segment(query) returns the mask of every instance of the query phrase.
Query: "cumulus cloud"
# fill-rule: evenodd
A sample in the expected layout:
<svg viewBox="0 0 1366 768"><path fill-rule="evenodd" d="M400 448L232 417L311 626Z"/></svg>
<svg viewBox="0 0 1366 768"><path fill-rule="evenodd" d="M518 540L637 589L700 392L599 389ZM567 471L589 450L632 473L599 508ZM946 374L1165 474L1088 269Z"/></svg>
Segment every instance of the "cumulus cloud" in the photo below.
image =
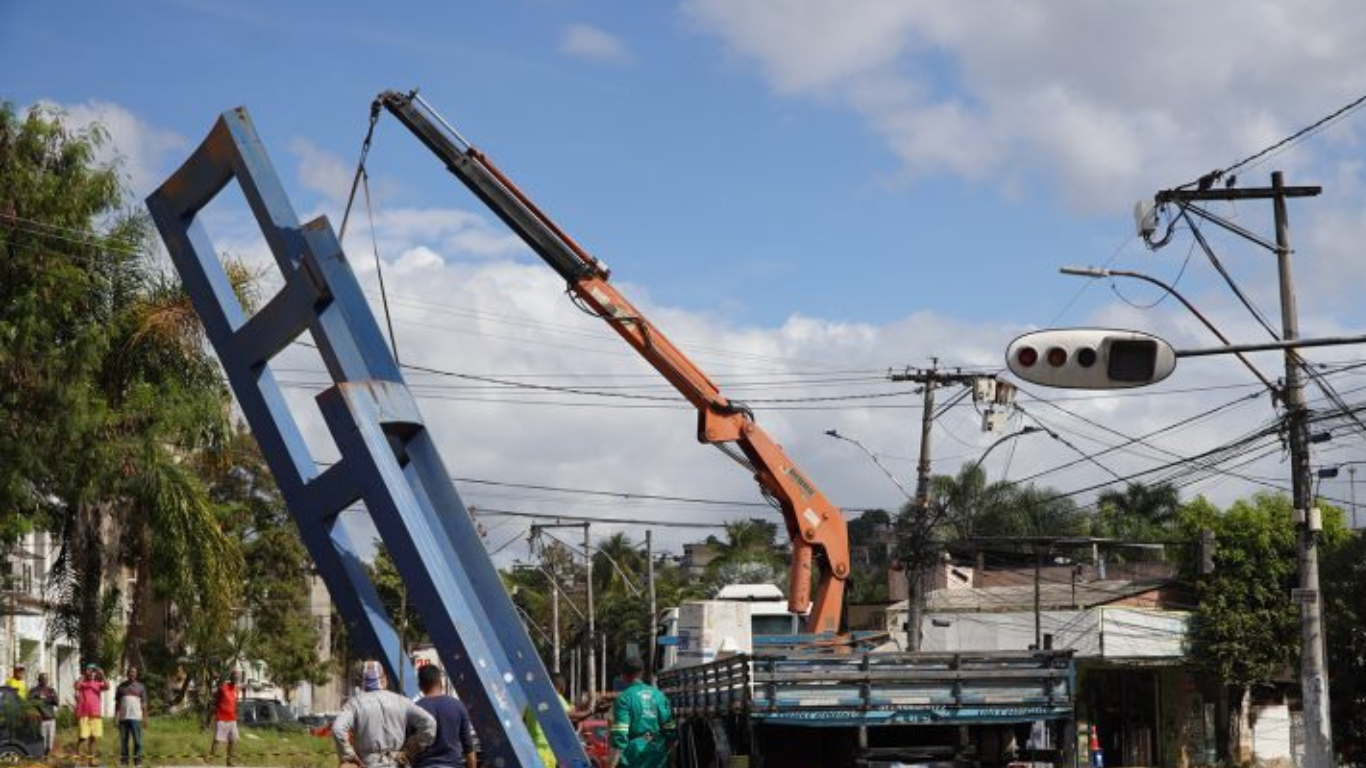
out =
<svg viewBox="0 0 1366 768"><path fill-rule="evenodd" d="M107 132L109 140L100 149L98 159L102 162L117 164L130 192L139 199L153 191L164 179L187 151L191 143L179 134L150 124L123 106L98 99L75 104L39 103L41 108L54 110L64 115L68 125L78 128L88 128L97 124Z"/></svg>
<svg viewBox="0 0 1366 768"><path fill-rule="evenodd" d="M344 203L348 195L355 169L349 166L337 156L302 138L296 138L288 144L288 150L298 158L297 177L304 187L321 195L329 201L335 203Z"/></svg>
<svg viewBox="0 0 1366 768"><path fill-rule="evenodd" d="M743 65L753 65L775 92L853 110L884 140L910 178L947 174L1009 186L1038 175L1058 183L1064 200L1086 211L1111 210L1163 185L1179 183L1266 145L1366 89L1366 52L1356 43L1366 31L1366 21L1347 0L1290 8L1271 0L1203 3L1195 7L1172 0L1119 6L1078 1L1036 0L966 4L875 0L684 0L684 15L721 42Z"/></svg>
<svg viewBox="0 0 1366 768"><path fill-rule="evenodd" d="M630 60L630 54L625 44L618 38L598 28L582 23L568 25L562 32L559 49L562 54L572 57L600 63L621 63Z"/></svg>

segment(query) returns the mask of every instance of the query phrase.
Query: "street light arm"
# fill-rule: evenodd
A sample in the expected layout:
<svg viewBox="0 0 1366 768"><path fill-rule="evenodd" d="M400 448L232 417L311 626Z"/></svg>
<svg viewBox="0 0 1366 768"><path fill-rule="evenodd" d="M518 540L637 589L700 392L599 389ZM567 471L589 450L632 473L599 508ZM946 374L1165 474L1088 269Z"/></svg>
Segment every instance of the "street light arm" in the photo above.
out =
<svg viewBox="0 0 1366 768"><path fill-rule="evenodd" d="M857 440L840 434L834 429L830 429L825 432L827 436L853 444L866 454L883 473L899 490L906 499L913 502L915 498L880 461L873 453Z"/></svg>
<svg viewBox="0 0 1366 768"><path fill-rule="evenodd" d="M1232 346L1231 342L1222 332L1173 286L1146 274L1125 270L1115 270L1099 268L1062 267L1059 272L1066 275L1087 277L1095 279L1107 277L1124 277L1141 280L1160 287L1176 299L1226 346ZM1281 390L1274 384L1241 352L1234 352L1235 356L1248 368L1250 372L1274 394L1279 395Z"/></svg>
<svg viewBox="0 0 1366 768"><path fill-rule="evenodd" d="M1000 437L989 446L969 469L969 473L975 472L980 467L991 452L1000 445L1012 439L1026 435L1042 431L1040 427L1034 426L1024 426L1018 431Z"/></svg>

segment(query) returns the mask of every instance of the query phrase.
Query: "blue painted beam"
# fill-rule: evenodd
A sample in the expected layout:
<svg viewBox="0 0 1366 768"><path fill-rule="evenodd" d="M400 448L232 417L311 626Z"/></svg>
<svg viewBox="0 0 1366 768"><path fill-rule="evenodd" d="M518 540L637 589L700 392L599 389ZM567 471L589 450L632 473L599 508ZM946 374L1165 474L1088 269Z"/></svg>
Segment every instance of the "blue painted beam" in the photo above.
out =
<svg viewBox="0 0 1366 768"><path fill-rule="evenodd" d="M360 543L352 540L337 516L348 507L362 501L388 549L450 677L479 731L485 764L500 768L529 768L540 764L521 716L528 708L535 712L561 764L583 768L590 765L542 663L457 492L332 229L324 218L300 224L244 108L224 112L195 153L146 202L226 372L232 389L358 651L383 661L392 680L403 679L412 694L416 677L362 561ZM233 180L239 185L286 282L250 319L238 301L198 214ZM311 454L268 362L304 334L310 335L334 383L317 398L325 421L341 459L324 471Z"/></svg>

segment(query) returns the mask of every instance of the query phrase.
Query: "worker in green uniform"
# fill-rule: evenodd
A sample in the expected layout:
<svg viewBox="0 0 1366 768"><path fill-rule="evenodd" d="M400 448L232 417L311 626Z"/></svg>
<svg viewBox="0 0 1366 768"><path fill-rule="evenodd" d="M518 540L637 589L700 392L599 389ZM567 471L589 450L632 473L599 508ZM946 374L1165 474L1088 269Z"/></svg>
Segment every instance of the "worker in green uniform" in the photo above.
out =
<svg viewBox="0 0 1366 768"><path fill-rule="evenodd" d="M676 739L676 727L667 698L658 689L641 679L643 668L640 658L627 658L623 667L623 679L627 686L616 698L613 710L614 720L611 729L612 765L616 768L662 768L667 765L670 746Z"/></svg>

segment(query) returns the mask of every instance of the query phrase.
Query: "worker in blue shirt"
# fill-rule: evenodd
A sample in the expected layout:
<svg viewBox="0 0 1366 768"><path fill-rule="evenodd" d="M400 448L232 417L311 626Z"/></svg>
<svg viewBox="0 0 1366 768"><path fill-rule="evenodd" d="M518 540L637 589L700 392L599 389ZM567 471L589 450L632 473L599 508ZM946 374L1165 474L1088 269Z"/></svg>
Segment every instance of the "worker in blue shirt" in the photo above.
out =
<svg viewBox="0 0 1366 768"><path fill-rule="evenodd" d="M676 726L668 700L658 689L641 679L643 668L640 658L631 657L624 662L623 677L627 687L616 698L613 711L614 720L611 729L612 765L618 768L664 768L668 762L669 750L676 738Z"/></svg>

